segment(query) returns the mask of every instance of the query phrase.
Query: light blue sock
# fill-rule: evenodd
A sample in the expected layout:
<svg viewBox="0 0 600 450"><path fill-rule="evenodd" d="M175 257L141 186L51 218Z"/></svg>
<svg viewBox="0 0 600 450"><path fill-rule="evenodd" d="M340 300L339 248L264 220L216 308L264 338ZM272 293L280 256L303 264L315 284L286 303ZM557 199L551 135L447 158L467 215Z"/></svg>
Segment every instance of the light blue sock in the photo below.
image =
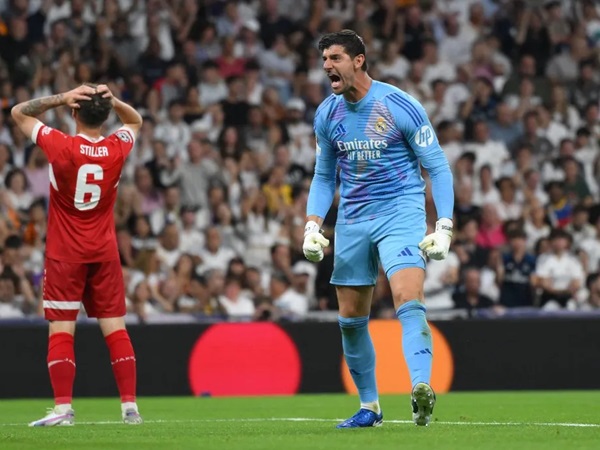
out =
<svg viewBox="0 0 600 450"><path fill-rule="evenodd" d="M343 348L345 359L353 379L358 391L361 404L374 402L378 402L378 397L375 374L375 352L368 328L369 316L350 318L345 318L338 315L338 320L341 331Z"/></svg>
<svg viewBox="0 0 600 450"><path fill-rule="evenodd" d="M402 304L395 313L402 324L402 345L405 358L409 371L413 387L420 382L430 384L433 353L431 331L426 319L426 307L416 299Z"/></svg>

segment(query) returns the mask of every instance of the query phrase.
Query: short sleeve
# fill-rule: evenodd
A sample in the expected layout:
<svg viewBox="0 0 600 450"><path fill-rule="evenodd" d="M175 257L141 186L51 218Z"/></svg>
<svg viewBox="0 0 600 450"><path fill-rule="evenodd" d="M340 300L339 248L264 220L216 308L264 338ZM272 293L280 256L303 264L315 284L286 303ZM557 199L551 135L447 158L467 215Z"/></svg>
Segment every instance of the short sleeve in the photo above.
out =
<svg viewBox="0 0 600 450"><path fill-rule="evenodd" d="M39 122L33 129L31 139L35 144L39 146L46 155L48 159L49 163L51 163L57 159L64 150L70 147L72 141L72 137L65 134L58 130Z"/></svg>
<svg viewBox="0 0 600 450"><path fill-rule="evenodd" d="M128 126L123 126L116 131L112 136L119 144L122 151L123 157L126 158L133 148L135 141L135 134Z"/></svg>

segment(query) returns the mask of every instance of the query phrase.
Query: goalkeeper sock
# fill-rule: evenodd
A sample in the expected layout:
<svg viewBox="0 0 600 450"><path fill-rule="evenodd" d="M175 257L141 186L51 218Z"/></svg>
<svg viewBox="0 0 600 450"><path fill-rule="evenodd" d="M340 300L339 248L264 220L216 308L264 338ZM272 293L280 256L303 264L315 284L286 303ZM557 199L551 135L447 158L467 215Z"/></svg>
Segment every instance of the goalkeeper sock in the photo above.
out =
<svg viewBox="0 0 600 450"><path fill-rule="evenodd" d="M402 341L403 351L410 375L413 387L420 382L430 384L432 361L432 344L431 331L427 322L425 313L427 308L417 300L413 300L403 304L397 309L396 314L402 325Z"/></svg>
<svg viewBox="0 0 600 450"><path fill-rule="evenodd" d="M127 330L122 329L114 332L105 337L105 341L108 347L113 371L122 402L136 402L136 361L134 352Z"/></svg>
<svg viewBox="0 0 600 450"><path fill-rule="evenodd" d="M344 356L354 382L358 390L361 406L366 405L371 405L367 409L379 409L377 388L375 374L375 352L368 328L369 316L350 318L346 318L338 316L338 320L341 331Z"/></svg>
<svg viewBox="0 0 600 450"><path fill-rule="evenodd" d="M75 364L74 347L74 336L65 332L60 332L49 335L47 363L50 379L54 394L55 405L70 405L72 401L72 394L76 368Z"/></svg>

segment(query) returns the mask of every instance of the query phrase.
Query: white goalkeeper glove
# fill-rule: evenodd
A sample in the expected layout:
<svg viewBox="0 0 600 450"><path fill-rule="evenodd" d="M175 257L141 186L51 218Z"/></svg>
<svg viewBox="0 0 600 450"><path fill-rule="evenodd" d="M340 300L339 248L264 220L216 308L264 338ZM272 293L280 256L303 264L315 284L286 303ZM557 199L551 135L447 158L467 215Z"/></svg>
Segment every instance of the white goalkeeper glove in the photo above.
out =
<svg viewBox="0 0 600 450"><path fill-rule="evenodd" d="M434 260L444 260L448 254L452 236L453 234L453 225L452 220L445 218L441 218L436 223L435 232L428 235L419 243L419 248L426 253L428 257Z"/></svg>
<svg viewBox="0 0 600 450"><path fill-rule="evenodd" d="M322 235L319 225L313 221L308 221L305 227L303 249L303 253L308 260L312 262L318 262L322 260L324 256L323 249L329 245L329 240Z"/></svg>

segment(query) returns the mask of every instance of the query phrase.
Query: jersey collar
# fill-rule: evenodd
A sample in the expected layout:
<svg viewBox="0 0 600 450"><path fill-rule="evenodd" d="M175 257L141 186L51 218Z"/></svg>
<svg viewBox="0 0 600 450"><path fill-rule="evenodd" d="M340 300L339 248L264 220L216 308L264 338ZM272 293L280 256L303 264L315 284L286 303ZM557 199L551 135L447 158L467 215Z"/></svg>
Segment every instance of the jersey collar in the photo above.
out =
<svg viewBox="0 0 600 450"><path fill-rule="evenodd" d="M344 101L347 107L351 111L356 112L363 108L369 101L373 94L376 85L376 81L372 80L371 86L364 97L357 102L349 102L344 97Z"/></svg>
<svg viewBox="0 0 600 450"><path fill-rule="evenodd" d="M105 139L104 136L100 136L99 138L93 138L83 133L78 133L77 136L81 137L89 141L89 142L96 143L101 141Z"/></svg>

